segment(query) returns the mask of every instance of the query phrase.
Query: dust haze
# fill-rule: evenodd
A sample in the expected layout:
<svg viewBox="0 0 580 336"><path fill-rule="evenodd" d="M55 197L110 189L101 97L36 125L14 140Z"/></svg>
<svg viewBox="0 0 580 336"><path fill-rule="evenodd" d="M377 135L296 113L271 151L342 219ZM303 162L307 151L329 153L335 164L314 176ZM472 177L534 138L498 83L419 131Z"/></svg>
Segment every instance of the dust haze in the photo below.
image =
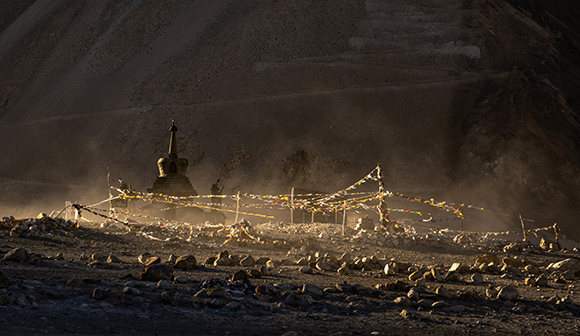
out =
<svg viewBox="0 0 580 336"><path fill-rule="evenodd" d="M158 174L156 161L167 153L170 120L178 122L179 156L190 160L187 175L199 194L207 194L212 183L220 177L226 193L246 192L261 194L288 193L291 187L331 192L345 188L383 163L386 190L439 201L473 204L493 212L465 211L467 230L519 228L518 215L534 219L534 227L559 223L567 237L580 238L576 227L579 174L577 85L579 76L577 30L568 15L578 6L560 1L550 4L515 1L451 1L424 8L421 2L352 1L314 2L296 0L280 2L191 1L155 2L108 1L82 2L3 1L0 13L0 153L0 211L5 215L21 216L61 209L68 200L91 205L108 197L107 168L114 183L120 177L141 192L150 187ZM392 198L393 207L412 208L417 205ZM407 16L388 14L405 9Z"/></svg>

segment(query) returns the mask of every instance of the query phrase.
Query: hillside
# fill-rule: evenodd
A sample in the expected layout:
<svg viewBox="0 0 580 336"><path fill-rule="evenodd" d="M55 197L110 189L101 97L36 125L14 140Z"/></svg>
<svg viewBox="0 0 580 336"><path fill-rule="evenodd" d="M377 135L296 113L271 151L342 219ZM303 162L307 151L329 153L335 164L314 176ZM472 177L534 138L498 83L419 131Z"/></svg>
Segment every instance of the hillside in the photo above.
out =
<svg viewBox="0 0 580 336"><path fill-rule="evenodd" d="M66 199L87 203L106 198L107 166L114 181L120 176L139 191L151 187L157 173L156 160L167 152L170 120L177 121L180 156L190 160L188 175L197 191L205 194L218 177L223 181L226 192L285 193L293 186L324 191L336 191L363 177L379 162L384 166L386 189L415 196L469 203L516 217L520 213L542 227L558 222L567 236L580 238L574 227L578 214L580 152L578 86L579 79L577 5L559 1L396 0L322 1L295 0L215 1L104 0L100 1L28 1L4 0L0 6L0 146L0 205L6 215L61 207ZM509 217L466 212L467 229L499 229L520 223Z"/></svg>

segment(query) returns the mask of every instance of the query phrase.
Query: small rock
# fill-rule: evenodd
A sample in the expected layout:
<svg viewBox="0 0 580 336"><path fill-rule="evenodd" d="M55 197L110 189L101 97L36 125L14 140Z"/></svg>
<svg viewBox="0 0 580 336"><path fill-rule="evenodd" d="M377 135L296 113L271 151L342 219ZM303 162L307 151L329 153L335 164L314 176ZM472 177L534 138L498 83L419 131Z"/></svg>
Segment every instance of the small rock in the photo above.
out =
<svg viewBox="0 0 580 336"><path fill-rule="evenodd" d="M235 311L239 309L242 305L240 302L234 301L225 305L222 309L225 311Z"/></svg>
<svg viewBox="0 0 580 336"><path fill-rule="evenodd" d="M113 291L107 300L107 302L113 305L114 306L118 306L124 304L125 300L125 297L123 292L121 291L115 291L114 293Z"/></svg>
<svg viewBox="0 0 580 336"><path fill-rule="evenodd" d="M233 263L232 259L228 258L219 258L215 260L213 264L215 266L229 266L233 264Z"/></svg>
<svg viewBox="0 0 580 336"><path fill-rule="evenodd" d="M484 255L478 258L477 259L475 263L478 264L487 264L492 263L499 264L500 262L499 258L495 255L491 254L484 254Z"/></svg>
<svg viewBox="0 0 580 336"><path fill-rule="evenodd" d="M441 286L436 289L436 294L441 297L446 298L450 298L452 297L452 293L444 287L442 286Z"/></svg>
<svg viewBox="0 0 580 336"><path fill-rule="evenodd" d="M311 274L313 273L313 269L307 266L304 266L299 269L300 274L301 273L306 274Z"/></svg>
<svg viewBox="0 0 580 336"><path fill-rule="evenodd" d="M255 261L253 257L250 255L247 256L240 260L240 265L243 266L250 267L255 265Z"/></svg>
<svg viewBox="0 0 580 336"><path fill-rule="evenodd" d="M303 294L312 296L313 298L318 299L322 298L324 295L323 290L319 287L315 285L311 284L304 284L301 290Z"/></svg>
<svg viewBox="0 0 580 336"><path fill-rule="evenodd" d="M412 307L412 301L407 297L402 297L402 296L394 299L395 304L405 307Z"/></svg>
<svg viewBox="0 0 580 336"><path fill-rule="evenodd" d="M479 284L483 283L484 279L482 274L478 273L476 273L471 276L471 282L474 284Z"/></svg>
<svg viewBox="0 0 580 336"><path fill-rule="evenodd" d="M417 318L417 313L409 311L405 309L403 309L399 315L402 317L407 318Z"/></svg>
<svg viewBox="0 0 580 336"><path fill-rule="evenodd" d="M414 288L411 288L407 294L407 297L412 300L414 301L418 301L420 299L420 295L418 291Z"/></svg>
<svg viewBox="0 0 580 336"><path fill-rule="evenodd" d="M431 271L432 277L438 282L443 282L443 278L440 273L436 268L432 268Z"/></svg>
<svg viewBox="0 0 580 336"><path fill-rule="evenodd" d="M140 279L147 281L157 282L160 280L173 280L173 268L171 265L163 264L152 265L147 267L141 271L140 275Z"/></svg>
<svg viewBox="0 0 580 336"><path fill-rule="evenodd" d="M499 292L497 297L502 299L505 300L515 300L519 295L518 291L514 288L510 286L504 286Z"/></svg>
<svg viewBox="0 0 580 336"><path fill-rule="evenodd" d="M80 288L81 287L85 287L86 285L86 284L82 279L74 278L67 281L66 286L72 287L76 287Z"/></svg>
<svg viewBox="0 0 580 336"><path fill-rule="evenodd" d="M157 283L157 287L164 290L170 290L175 288L175 285L171 282L167 280L161 280Z"/></svg>
<svg viewBox="0 0 580 336"><path fill-rule="evenodd" d="M556 271L563 272L570 270L574 272L576 272L580 270L580 260L573 258L569 258L555 263L550 264L546 269L550 272Z"/></svg>
<svg viewBox="0 0 580 336"><path fill-rule="evenodd" d="M192 255L185 255L181 256L176 259L174 264L176 269L183 269L187 270L196 269L197 267L197 263L196 258Z"/></svg>
<svg viewBox="0 0 580 336"><path fill-rule="evenodd" d="M109 255L106 261L108 263L121 263L122 261L117 257L113 255Z"/></svg>
<svg viewBox="0 0 580 336"><path fill-rule="evenodd" d="M99 287L98 287L94 289L91 296L93 299L100 300L104 299L106 296L106 292L103 288Z"/></svg>
<svg viewBox="0 0 580 336"><path fill-rule="evenodd" d="M7 261L20 262L25 262L28 258L28 253L26 249L22 248L14 248L16 249L11 250L5 254L3 259Z"/></svg>
<svg viewBox="0 0 580 336"><path fill-rule="evenodd" d="M525 271L531 274L535 275L539 275L541 274L541 270L536 266L532 265L528 265L524 267Z"/></svg>
<svg viewBox="0 0 580 336"><path fill-rule="evenodd" d="M184 276L179 276L174 278L174 284L184 284L188 282L188 278Z"/></svg>
<svg viewBox="0 0 580 336"><path fill-rule="evenodd" d="M450 306L450 304L444 301L436 301L435 303L434 301L431 307L434 308L446 308Z"/></svg>
<svg viewBox="0 0 580 336"><path fill-rule="evenodd" d="M21 307L26 307L30 306L30 302L26 299L26 297L22 295L23 296L19 296L16 301L16 304Z"/></svg>

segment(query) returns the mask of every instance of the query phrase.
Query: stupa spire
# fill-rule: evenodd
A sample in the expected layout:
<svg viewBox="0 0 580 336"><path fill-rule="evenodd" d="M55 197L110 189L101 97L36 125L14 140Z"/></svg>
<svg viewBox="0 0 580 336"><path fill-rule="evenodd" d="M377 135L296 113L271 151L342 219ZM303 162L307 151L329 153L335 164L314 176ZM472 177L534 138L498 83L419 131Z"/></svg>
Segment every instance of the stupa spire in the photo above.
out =
<svg viewBox="0 0 580 336"><path fill-rule="evenodd" d="M174 120L172 120L171 128L170 129L171 135L170 140L169 151L169 155L172 156L177 157L177 145L176 134L177 130L178 130Z"/></svg>

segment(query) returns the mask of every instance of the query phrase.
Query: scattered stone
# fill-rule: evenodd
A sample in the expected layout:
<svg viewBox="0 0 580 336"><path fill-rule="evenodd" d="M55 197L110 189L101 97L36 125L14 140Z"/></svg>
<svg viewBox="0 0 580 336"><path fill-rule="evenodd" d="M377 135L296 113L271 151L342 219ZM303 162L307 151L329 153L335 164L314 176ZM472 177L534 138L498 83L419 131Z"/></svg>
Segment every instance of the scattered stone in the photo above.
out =
<svg viewBox="0 0 580 336"><path fill-rule="evenodd" d="M471 277L471 282L474 284L479 284L483 283L484 279L482 274L478 273L474 273Z"/></svg>
<svg viewBox="0 0 580 336"><path fill-rule="evenodd" d="M122 261L117 257L113 255L109 255L106 261L108 263L121 263Z"/></svg>
<svg viewBox="0 0 580 336"><path fill-rule="evenodd" d="M402 296L394 299L395 304L405 307L412 307L412 302L408 297L404 297Z"/></svg>
<svg viewBox="0 0 580 336"><path fill-rule="evenodd" d="M500 262L499 258L496 255L492 254L484 254L484 255L478 258L477 259L475 263L478 264L487 264L492 263L499 264Z"/></svg>
<svg viewBox="0 0 580 336"><path fill-rule="evenodd" d="M525 279L525 285L530 286L536 286L536 279L532 277L530 277Z"/></svg>
<svg viewBox="0 0 580 336"><path fill-rule="evenodd" d="M318 299L323 298L324 294L323 290L319 287L315 285L311 284L304 284L302 288L301 287L301 292L306 295L309 295L316 299Z"/></svg>
<svg viewBox="0 0 580 336"><path fill-rule="evenodd" d="M417 303L418 306L424 308L429 308L433 306L434 301L430 299L420 299Z"/></svg>
<svg viewBox="0 0 580 336"><path fill-rule="evenodd" d="M141 271L140 276L141 280L157 282L161 280L173 280L173 266L166 264L156 264L147 267Z"/></svg>
<svg viewBox="0 0 580 336"><path fill-rule="evenodd" d="M569 258L558 262L550 264L546 269L550 272L556 271L563 272L570 270L574 272L576 272L580 271L580 260L573 258Z"/></svg>
<svg viewBox="0 0 580 336"><path fill-rule="evenodd" d="M415 301L421 300L420 299L420 295L418 291L415 288L411 288L407 294L407 297L412 300Z"/></svg>
<svg viewBox="0 0 580 336"><path fill-rule="evenodd" d="M415 286L420 287L427 287L427 280L423 277L424 278L417 279L415 282Z"/></svg>
<svg viewBox="0 0 580 336"><path fill-rule="evenodd" d="M83 261L87 261L90 260L90 256L85 253L83 253L79 256L79 260Z"/></svg>
<svg viewBox="0 0 580 336"><path fill-rule="evenodd" d="M207 258L204 262L204 264L209 265L213 265L215 261L218 258L214 257L211 257Z"/></svg>
<svg viewBox="0 0 580 336"><path fill-rule="evenodd" d="M167 263L169 264L173 264L174 265L177 259L177 256L176 256L172 254L168 257Z"/></svg>
<svg viewBox="0 0 580 336"><path fill-rule="evenodd" d="M537 266L533 265L528 265L523 269L529 273L535 275L540 275L541 273L541 271Z"/></svg>
<svg viewBox="0 0 580 336"><path fill-rule="evenodd" d="M93 261L99 261L104 262L107 258L106 256L96 253L95 253L91 255L90 260Z"/></svg>
<svg viewBox="0 0 580 336"><path fill-rule="evenodd" d="M341 267L337 269L338 274L343 275L349 275L350 273L350 268L348 266L347 262L344 262Z"/></svg>
<svg viewBox="0 0 580 336"><path fill-rule="evenodd" d="M209 297L215 297L213 298L220 297L225 297L225 288L221 287L212 287L214 288L210 288L206 289L208 298Z"/></svg>
<svg viewBox="0 0 580 336"><path fill-rule="evenodd" d="M13 282L0 271L0 288L7 288L13 285Z"/></svg>
<svg viewBox="0 0 580 336"><path fill-rule="evenodd" d="M188 282L188 278L184 276L179 276L174 278L174 284L184 284Z"/></svg>
<svg viewBox="0 0 580 336"><path fill-rule="evenodd" d="M423 278L423 272L419 270L416 270L409 275L408 279L411 281L415 281L421 278Z"/></svg>
<svg viewBox="0 0 580 336"><path fill-rule="evenodd" d="M248 273L242 270L240 270L234 274L232 278L233 283L234 282L239 280L246 284L251 285Z"/></svg>
<svg viewBox="0 0 580 336"><path fill-rule="evenodd" d="M397 271L395 267L391 264L387 264L384 268L384 273L387 275L396 275L397 273Z"/></svg>
<svg viewBox="0 0 580 336"><path fill-rule="evenodd" d="M441 287L436 288L436 294L441 297L446 298L450 298L453 296L451 292L444 287L443 286L439 286Z"/></svg>
<svg viewBox="0 0 580 336"><path fill-rule="evenodd" d="M95 268L106 268L107 266L108 265L104 262L99 260L94 260L87 264L87 266Z"/></svg>
<svg viewBox="0 0 580 336"><path fill-rule="evenodd" d="M30 306L30 302L27 300L25 296L21 295L20 297L19 295L16 301L16 304L21 307L26 307Z"/></svg>
<svg viewBox="0 0 580 336"><path fill-rule="evenodd" d="M307 266L304 266L299 269L300 274L301 273L306 274L311 274L313 273L313 269Z"/></svg>
<svg viewBox="0 0 580 336"><path fill-rule="evenodd" d="M261 266L259 270L262 275L272 275L272 269L266 266Z"/></svg>
<svg viewBox="0 0 580 336"><path fill-rule="evenodd" d="M255 265L255 261L253 257L250 255L247 256L240 260L240 265L243 266L250 267Z"/></svg>
<svg viewBox="0 0 580 336"><path fill-rule="evenodd" d="M517 267L517 268L526 266L523 260L508 258L504 258L502 261L503 263L509 267Z"/></svg>
<svg viewBox="0 0 580 336"><path fill-rule="evenodd" d="M548 280L544 275L540 275L539 277L535 279L536 281L536 285L542 287L547 287L548 285Z"/></svg>
<svg viewBox="0 0 580 336"><path fill-rule="evenodd" d="M502 299L505 300L515 300L519 295L518 291L514 288L510 286L504 286L499 292L497 297Z"/></svg>
<svg viewBox="0 0 580 336"><path fill-rule="evenodd" d="M499 290L492 288L487 288L486 291L486 296L489 298L493 298L493 299L497 298L499 291Z"/></svg>
<svg viewBox="0 0 580 336"><path fill-rule="evenodd" d="M100 300L104 299L106 296L106 292L103 288L99 287L98 287L94 289L91 296L93 299Z"/></svg>
<svg viewBox="0 0 580 336"><path fill-rule="evenodd" d="M86 283L81 279L77 278L74 278L67 281L66 286L73 287L81 288L82 287L86 287Z"/></svg>
<svg viewBox="0 0 580 336"><path fill-rule="evenodd" d="M233 264L233 262L231 258L219 258L215 260L213 264L215 266L229 266Z"/></svg>
<svg viewBox="0 0 580 336"><path fill-rule="evenodd" d="M460 273L468 273L469 271L469 267L460 263L454 263L450 268L448 271L449 272L455 272L453 271Z"/></svg>
<svg viewBox="0 0 580 336"><path fill-rule="evenodd" d="M175 264L175 268L180 269L189 270L198 268L197 267L197 263L196 258L192 255L185 255L178 257L175 261L174 266Z"/></svg>
<svg viewBox="0 0 580 336"><path fill-rule="evenodd" d="M107 302L114 306L118 306L124 304L125 302L125 297L123 292L121 291L114 291L116 292L112 292L107 300Z"/></svg>
<svg viewBox="0 0 580 336"><path fill-rule="evenodd" d="M250 277L256 278L260 278L263 274L258 270L254 269L250 269L249 271L248 269L248 273Z"/></svg>
<svg viewBox="0 0 580 336"><path fill-rule="evenodd" d="M433 278L434 279L438 282L443 282L443 278L440 273L436 268L432 268L431 270L431 274Z"/></svg>
<svg viewBox="0 0 580 336"><path fill-rule="evenodd" d="M316 263L316 268L322 271L330 271L332 270L332 266L327 262L324 261Z"/></svg>
<svg viewBox="0 0 580 336"><path fill-rule="evenodd" d="M399 315L402 317L407 318L418 318L417 313L409 311L410 310L403 309Z"/></svg>
<svg viewBox="0 0 580 336"><path fill-rule="evenodd" d="M241 308L242 304L240 302L234 301L225 305L222 309L225 311L230 311L228 312L235 311Z"/></svg>
<svg viewBox="0 0 580 336"><path fill-rule="evenodd" d="M26 249L22 248L16 248L11 250L4 255L4 260L8 261L19 262L25 262L28 258L28 253Z"/></svg>
<svg viewBox="0 0 580 336"><path fill-rule="evenodd" d="M444 301L435 301L437 302L432 302L434 303L430 306L433 308L446 308L450 306L450 304Z"/></svg>
<svg viewBox="0 0 580 336"><path fill-rule="evenodd" d="M460 280L460 276L458 272L454 271L452 272L448 272L445 276L444 280L446 281L444 282L459 282Z"/></svg>
<svg viewBox="0 0 580 336"><path fill-rule="evenodd" d="M171 282L167 280L161 280L157 283L157 287L164 290L171 290L175 288L175 285Z"/></svg>

